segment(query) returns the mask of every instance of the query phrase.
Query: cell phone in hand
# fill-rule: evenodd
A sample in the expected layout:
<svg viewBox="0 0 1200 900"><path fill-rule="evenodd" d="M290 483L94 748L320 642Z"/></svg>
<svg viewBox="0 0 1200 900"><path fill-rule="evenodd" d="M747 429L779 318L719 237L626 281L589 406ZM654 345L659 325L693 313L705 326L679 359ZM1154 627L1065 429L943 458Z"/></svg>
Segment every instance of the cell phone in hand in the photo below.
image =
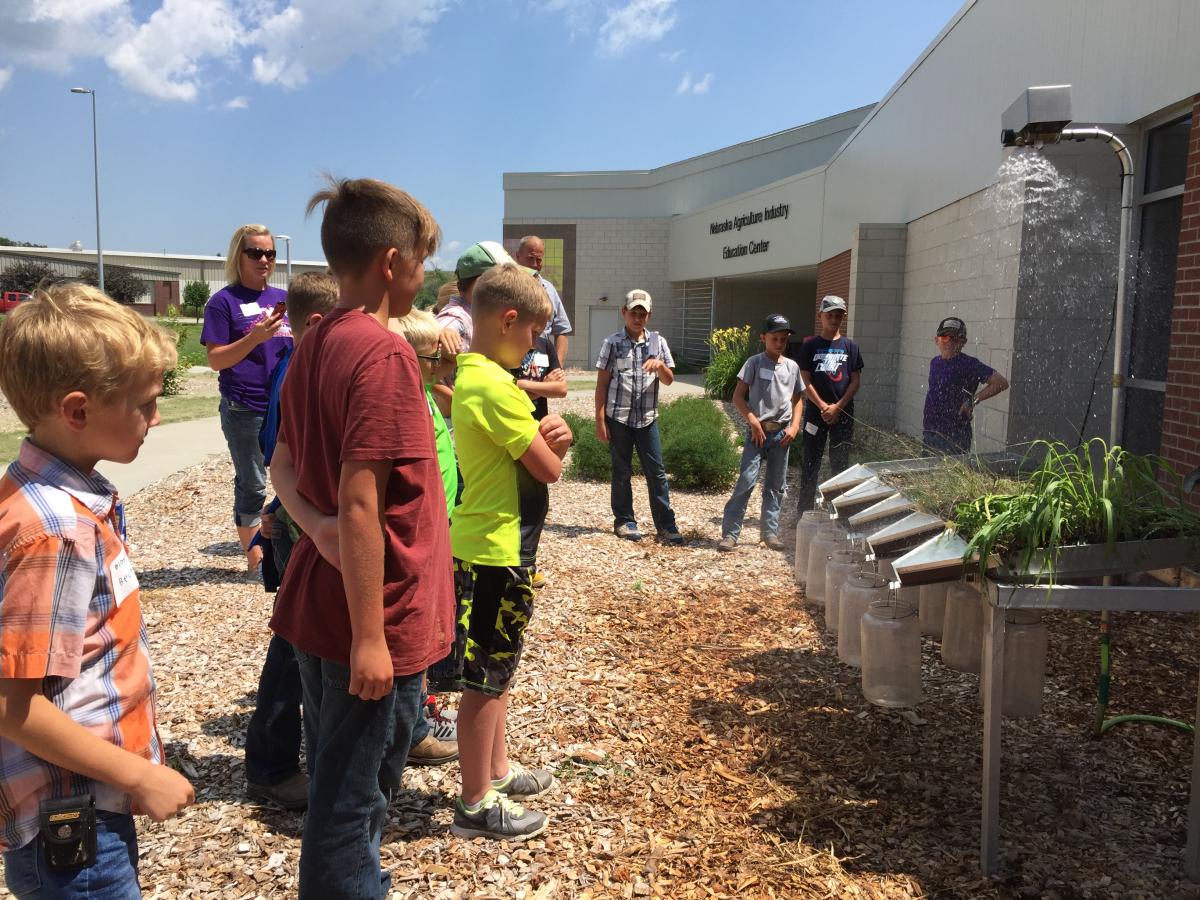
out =
<svg viewBox="0 0 1200 900"><path fill-rule="evenodd" d="M282 315L286 313L286 301L280 301L275 304L273 311L273 315Z"/></svg>

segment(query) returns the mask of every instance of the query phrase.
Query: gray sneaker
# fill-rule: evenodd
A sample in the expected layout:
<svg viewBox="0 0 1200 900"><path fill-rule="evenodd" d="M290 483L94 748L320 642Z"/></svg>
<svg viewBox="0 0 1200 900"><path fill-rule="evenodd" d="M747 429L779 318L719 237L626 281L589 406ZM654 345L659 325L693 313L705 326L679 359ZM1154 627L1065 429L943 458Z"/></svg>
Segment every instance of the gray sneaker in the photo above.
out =
<svg viewBox="0 0 1200 900"><path fill-rule="evenodd" d="M736 539L729 537L724 537L717 543L717 550L721 552L732 552L736 550L737 543Z"/></svg>
<svg viewBox="0 0 1200 900"><path fill-rule="evenodd" d="M522 841L540 834L548 825L548 818L544 813L528 810L494 790L489 790L484 797L480 809L473 813L466 811L460 798L456 799L451 831L454 835L467 838L482 837L500 840Z"/></svg>
<svg viewBox="0 0 1200 900"><path fill-rule="evenodd" d="M636 542L641 540L642 536L635 523L623 523L614 527L614 533L620 538Z"/></svg>
<svg viewBox="0 0 1200 900"><path fill-rule="evenodd" d="M507 778L501 781L492 780L491 784L493 789L511 799L523 799L541 794L553 786L555 782L554 776L550 771L538 769L527 769L511 761Z"/></svg>

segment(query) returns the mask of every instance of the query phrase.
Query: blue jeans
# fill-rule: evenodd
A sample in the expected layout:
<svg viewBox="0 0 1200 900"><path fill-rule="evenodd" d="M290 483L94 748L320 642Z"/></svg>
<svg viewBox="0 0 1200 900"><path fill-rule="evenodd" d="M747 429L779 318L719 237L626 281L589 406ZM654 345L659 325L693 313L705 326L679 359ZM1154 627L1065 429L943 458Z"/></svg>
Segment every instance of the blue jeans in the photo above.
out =
<svg viewBox="0 0 1200 900"><path fill-rule="evenodd" d="M927 430L923 431L923 443L926 451L925 455L958 455L965 454L970 452L973 435L969 422L966 428L953 433L943 433Z"/></svg>
<svg viewBox="0 0 1200 900"><path fill-rule="evenodd" d="M391 877L380 869L380 845L390 794L399 788L419 702L421 673L396 678L394 690L378 701L366 701L348 693L350 673L349 667L296 650L303 688L303 703L314 724L309 743L309 801L303 831L299 869L299 894L301 899L381 898L387 895Z"/></svg>
<svg viewBox="0 0 1200 900"><path fill-rule="evenodd" d="M784 430L766 434L763 447L755 446L748 428L740 465L740 474L724 510L722 522L722 536L736 540L740 534L748 502L757 481L762 462L766 459L766 472L763 486L760 531L763 536L778 536L780 512L786 488L786 478L790 446L781 446Z"/></svg>
<svg viewBox="0 0 1200 900"><path fill-rule="evenodd" d="M677 531L675 516L670 504L668 483L662 457L657 420L644 428L632 428L606 416L612 469L611 502L615 528L628 523L636 525L633 507L631 480L633 452L636 448L646 480L653 521L658 533L673 533Z"/></svg>
<svg viewBox="0 0 1200 900"><path fill-rule="evenodd" d="M248 724L245 747L245 767L247 781L255 785L274 786L299 773L299 758L302 732L301 723L302 691L298 663L292 647L283 637L272 635L259 679L255 709ZM281 579L293 547L291 536L285 523L276 517L270 540L277 570Z"/></svg>
<svg viewBox="0 0 1200 900"><path fill-rule="evenodd" d="M138 861L137 840L134 822L130 815L97 810L97 861L90 867L71 870L52 869L46 865L40 839L36 838L21 848L3 853L7 888L18 898L36 898L40 900L133 900L141 897L138 879Z"/></svg>
<svg viewBox="0 0 1200 900"><path fill-rule="evenodd" d="M235 472L234 487L234 517L236 525L242 527L255 527L259 525L262 510L266 500L266 475L262 452L258 440L264 414L223 398L219 401L219 412L221 424Z"/></svg>

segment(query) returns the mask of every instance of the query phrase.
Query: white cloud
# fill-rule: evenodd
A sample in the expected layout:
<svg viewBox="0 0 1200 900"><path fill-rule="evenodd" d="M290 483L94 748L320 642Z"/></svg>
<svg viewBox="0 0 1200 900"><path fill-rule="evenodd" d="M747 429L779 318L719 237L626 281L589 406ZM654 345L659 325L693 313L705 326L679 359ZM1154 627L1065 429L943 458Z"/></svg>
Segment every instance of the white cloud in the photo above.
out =
<svg viewBox="0 0 1200 900"><path fill-rule="evenodd" d="M228 110L243 110L249 108L249 99L244 96L238 96L231 99L224 104L224 108Z"/></svg>
<svg viewBox="0 0 1200 900"><path fill-rule="evenodd" d="M640 44L658 41L675 26L677 18L674 12L674 0L631 0L625 6L609 12L607 19L600 29L600 50L603 55L618 56Z"/></svg>
<svg viewBox="0 0 1200 900"><path fill-rule="evenodd" d="M76 60L102 58L128 88L161 100L193 102L224 69L239 75L247 69L258 82L292 88L304 84L312 74L332 70L354 55L385 62L421 48L428 31L453 0L226 0L0 0L0 57L7 73L24 65L65 73Z"/></svg>
<svg viewBox="0 0 1200 900"><path fill-rule="evenodd" d="M663 51L659 53L659 57L669 63L673 63L679 60L684 53L684 49L678 49L669 52Z"/></svg>
<svg viewBox="0 0 1200 900"><path fill-rule="evenodd" d="M458 240L451 240L444 245L444 250L448 253L454 253L462 247L462 242Z"/></svg>
<svg viewBox="0 0 1200 900"><path fill-rule="evenodd" d="M708 72L699 80L693 81L690 72L686 72L679 83L675 92L678 95L695 94L704 94L708 92L714 79L713 72Z"/></svg>
<svg viewBox="0 0 1200 900"><path fill-rule="evenodd" d="M2 91L10 79L13 71L12 67L0 67L0 89Z"/></svg>

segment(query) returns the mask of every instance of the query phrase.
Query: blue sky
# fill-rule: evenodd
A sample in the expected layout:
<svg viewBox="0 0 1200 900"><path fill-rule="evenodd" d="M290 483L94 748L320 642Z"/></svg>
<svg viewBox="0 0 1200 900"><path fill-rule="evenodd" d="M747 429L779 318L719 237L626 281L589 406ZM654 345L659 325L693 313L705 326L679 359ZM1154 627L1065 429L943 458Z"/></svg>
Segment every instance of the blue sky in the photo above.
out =
<svg viewBox="0 0 1200 900"><path fill-rule="evenodd" d="M651 168L879 100L956 12L962 0L540 0L0 0L0 235L56 246L95 244L89 98L68 93L76 84L97 89L104 248L222 254L234 226L256 220L293 237L293 258L321 258L318 217L305 221L304 204L319 184L319 172L382 178L406 188L430 207L444 229L443 262L472 241L500 237L503 172Z"/></svg>

